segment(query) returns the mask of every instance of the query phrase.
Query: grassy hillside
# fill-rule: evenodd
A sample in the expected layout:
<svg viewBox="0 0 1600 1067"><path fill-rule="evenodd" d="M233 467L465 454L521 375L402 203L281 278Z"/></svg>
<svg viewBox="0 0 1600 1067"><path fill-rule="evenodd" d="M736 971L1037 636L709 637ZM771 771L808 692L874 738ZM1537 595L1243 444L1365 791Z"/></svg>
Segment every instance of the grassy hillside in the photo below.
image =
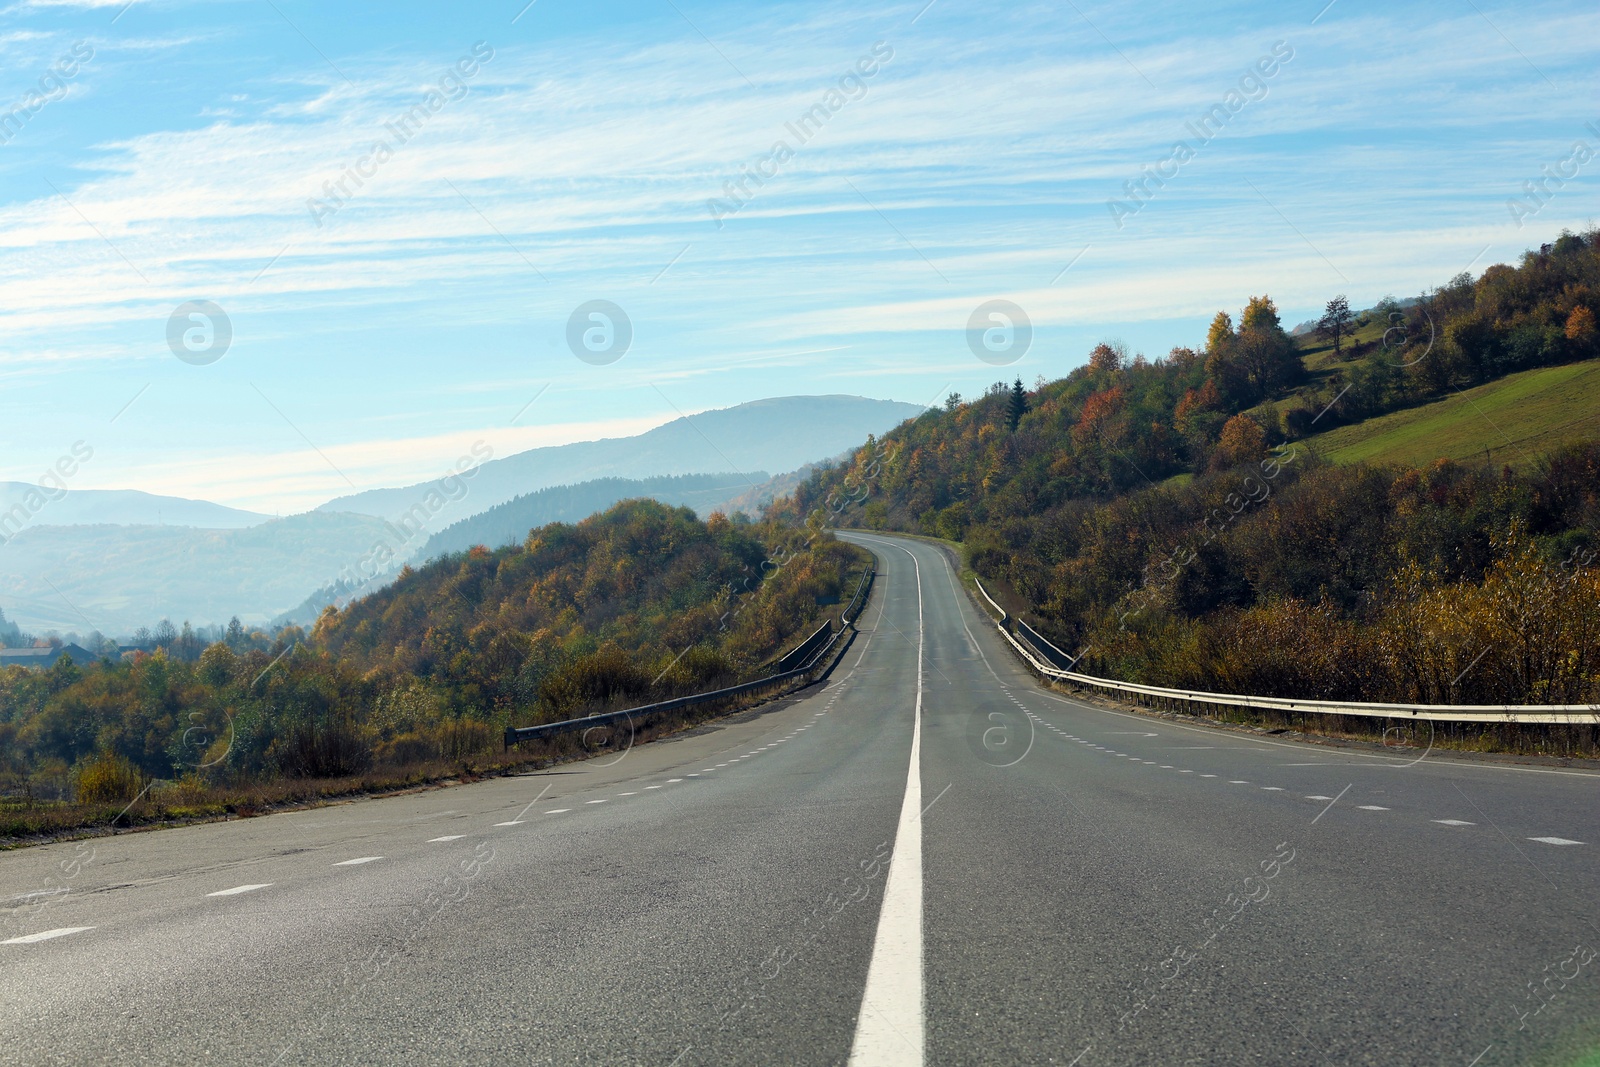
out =
<svg viewBox="0 0 1600 1067"><path fill-rule="evenodd" d="M1436 459L1477 460L1487 457L1493 464L1527 465L1539 454L1600 433L1600 359L1575 364L1524 371L1435 402L1373 418L1307 438L1304 444L1322 457L1337 463L1372 462L1424 466Z"/></svg>
<svg viewBox="0 0 1600 1067"><path fill-rule="evenodd" d="M974 570L1034 608L1031 621L1093 673L1161 685L1306 698L1488 704L1587 703L1600 696L1600 492L1600 233L1564 236L1511 266L1493 265L1477 281L1463 275L1400 310L1390 302L1362 320L1341 350L1285 334L1270 298L1253 297L1237 321L1219 313L1200 351L1181 347L1155 361L1102 343L1067 377L1026 390L1019 380L968 402L958 398L901 425L839 467L819 470L783 505L798 515L831 500L861 500L840 522L962 540ZM1600 729L1549 741L1593 752Z"/></svg>

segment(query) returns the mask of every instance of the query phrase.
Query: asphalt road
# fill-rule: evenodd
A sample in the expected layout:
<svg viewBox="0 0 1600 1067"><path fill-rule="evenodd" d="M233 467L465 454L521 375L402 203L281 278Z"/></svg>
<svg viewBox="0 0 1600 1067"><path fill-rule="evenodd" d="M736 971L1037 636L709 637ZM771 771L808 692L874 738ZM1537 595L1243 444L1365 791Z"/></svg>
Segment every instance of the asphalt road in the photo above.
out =
<svg viewBox="0 0 1600 1067"><path fill-rule="evenodd" d="M1460 762L1421 748L1362 755L1089 707L1040 689L961 590L941 549L909 540L850 534L880 555L882 576L856 642L829 681L799 696L692 734L544 773L294 813L0 854L0 1063L53 1063L984 1064L1576 1064L1600 1047L1600 778L1589 773Z"/></svg>

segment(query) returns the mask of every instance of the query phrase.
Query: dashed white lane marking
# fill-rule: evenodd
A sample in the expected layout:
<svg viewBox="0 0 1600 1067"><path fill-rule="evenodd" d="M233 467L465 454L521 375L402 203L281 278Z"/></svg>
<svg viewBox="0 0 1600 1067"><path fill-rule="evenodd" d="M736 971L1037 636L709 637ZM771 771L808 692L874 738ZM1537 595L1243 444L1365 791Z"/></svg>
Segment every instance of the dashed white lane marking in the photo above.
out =
<svg viewBox="0 0 1600 1067"><path fill-rule="evenodd" d="M1546 844L1560 846L1565 846L1582 845L1584 842L1552 836L1543 836L1541 837L1530 837L1529 840Z"/></svg>
<svg viewBox="0 0 1600 1067"><path fill-rule="evenodd" d="M654 790L662 788L662 786L658 785L650 785L645 787L646 790Z"/></svg>
<svg viewBox="0 0 1600 1067"><path fill-rule="evenodd" d="M918 603L918 644L917 685L907 782L888 871L867 978L849 1061L852 1067L871 1065L923 1065L925 1052L925 1013L923 923L923 847L920 767L921 708L923 703L925 635L920 567L914 554L902 548L911 557L915 571Z"/></svg>
<svg viewBox="0 0 1600 1067"><path fill-rule="evenodd" d="M1259 787L1264 791L1284 791L1282 787Z"/></svg>
<svg viewBox="0 0 1600 1067"><path fill-rule="evenodd" d="M1160 765L1158 769L1173 769L1173 765Z"/></svg>
<svg viewBox="0 0 1600 1067"><path fill-rule="evenodd" d="M515 826L524 824L523 820L513 820L509 821L506 821L493 824L497 827L504 827Z"/></svg>
<svg viewBox="0 0 1600 1067"><path fill-rule="evenodd" d="M1358 810L1379 811L1385 811L1392 810L1387 807L1375 805L1358 805Z"/></svg>
<svg viewBox="0 0 1600 1067"><path fill-rule="evenodd" d="M678 778L668 779L668 784L680 783L684 779Z"/></svg>
<svg viewBox="0 0 1600 1067"><path fill-rule="evenodd" d="M563 808L561 809L550 809L545 812L547 814L556 814L569 812L571 808Z"/></svg>
<svg viewBox="0 0 1600 1067"><path fill-rule="evenodd" d="M617 794L619 796L628 796L637 795L636 791L630 791Z"/></svg>
<svg viewBox="0 0 1600 1067"><path fill-rule="evenodd" d="M700 772L693 772L695 773L690 773L685 776L687 777L697 777L701 776Z"/></svg>
<svg viewBox="0 0 1600 1067"><path fill-rule="evenodd" d="M1477 824L1472 822L1452 819L1434 819L1433 822L1443 825L1452 826L1472 826Z"/></svg>
<svg viewBox="0 0 1600 1067"><path fill-rule="evenodd" d="M77 927L59 928L0 941L0 945L7 944L32 944L94 929L97 927Z"/></svg>
<svg viewBox="0 0 1600 1067"><path fill-rule="evenodd" d="M592 805L597 804L601 804L609 801L605 798L600 799L592 800L586 802L586 804Z"/></svg>
<svg viewBox="0 0 1600 1067"><path fill-rule="evenodd" d="M266 888L274 883L263 883L261 884L247 884L206 894L207 897L219 897L239 895Z"/></svg>
<svg viewBox="0 0 1600 1067"><path fill-rule="evenodd" d="M1304 799L1315 801L1326 801L1334 798L1322 795L1308 795Z"/></svg>
<svg viewBox="0 0 1600 1067"><path fill-rule="evenodd" d="M460 839L466 835L447 835L445 836L437 837L429 840L428 843L439 843L452 841Z"/></svg>
<svg viewBox="0 0 1600 1067"><path fill-rule="evenodd" d="M332 866L354 866L382 860L385 857L379 856L370 856L366 857L361 857L336 863Z"/></svg>
<svg viewBox="0 0 1600 1067"><path fill-rule="evenodd" d="M1248 780L1230 780L1228 784L1249 784Z"/></svg>
<svg viewBox="0 0 1600 1067"><path fill-rule="evenodd" d="M1205 778L1214 778L1219 777L1215 774L1201 774L1200 777Z"/></svg>
<svg viewBox="0 0 1600 1067"><path fill-rule="evenodd" d="M1190 769L1180 769L1179 772L1181 774L1190 774L1195 773Z"/></svg>

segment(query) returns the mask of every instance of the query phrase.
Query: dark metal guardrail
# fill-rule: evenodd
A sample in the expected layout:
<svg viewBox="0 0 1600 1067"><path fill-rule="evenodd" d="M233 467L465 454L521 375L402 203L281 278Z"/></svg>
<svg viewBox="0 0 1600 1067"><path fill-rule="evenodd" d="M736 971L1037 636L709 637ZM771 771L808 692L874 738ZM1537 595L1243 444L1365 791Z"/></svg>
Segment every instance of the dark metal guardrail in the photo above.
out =
<svg viewBox="0 0 1600 1067"><path fill-rule="evenodd" d="M1074 659L1038 633L1019 616L1011 616L1010 620L1016 628L1016 632L1029 644L1037 654L1051 665L1063 671L1070 671L1075 665Z"/></svg>
<svg viewBox="0 0 1600 1067"><path fill-rule="evenodd" d="M875 577L875 567L869 566L864 572L836 630L831 619L778 661L778 671L765 677L708 692L684 696L633 708L522 728L507 727L503 740L507 751L514 744L612 724L726 698L796 679L808 674L827 659L840 640L850 631L864 606ZM799 665L785 667L790 661Z"/></svg>
<svg viewBox="0 0 1600 1067"><path fill-rule="evenodd" d="M832 639L834 624L829 618L817 630L798 646L775 661L774 668L779 672L789 671L808 661L817 650Z"/></svg>

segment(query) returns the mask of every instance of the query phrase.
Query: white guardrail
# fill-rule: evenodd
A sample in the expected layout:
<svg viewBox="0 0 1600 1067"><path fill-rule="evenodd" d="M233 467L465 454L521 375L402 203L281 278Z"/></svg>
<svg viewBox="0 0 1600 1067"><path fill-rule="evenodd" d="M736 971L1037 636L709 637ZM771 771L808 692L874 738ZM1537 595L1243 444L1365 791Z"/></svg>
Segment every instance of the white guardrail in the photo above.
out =
<svg viewBox="0 0 1600 1067"><path fill-rule="evenodd" d="M974 579L981 596L1001 617L995 622L1001 634L1031 667L1045 677L1084 686L1168 700L1215 705L1320 714L1455 722L1583 725L1600 724L1600 705L1429 705L1301 700L1173 689L1100 678L1060 669L1045 663L1013 635L1004 624L1012 617L989 594L975 574ZM1065 661L1072 658L1051 646Z"/></svg>

